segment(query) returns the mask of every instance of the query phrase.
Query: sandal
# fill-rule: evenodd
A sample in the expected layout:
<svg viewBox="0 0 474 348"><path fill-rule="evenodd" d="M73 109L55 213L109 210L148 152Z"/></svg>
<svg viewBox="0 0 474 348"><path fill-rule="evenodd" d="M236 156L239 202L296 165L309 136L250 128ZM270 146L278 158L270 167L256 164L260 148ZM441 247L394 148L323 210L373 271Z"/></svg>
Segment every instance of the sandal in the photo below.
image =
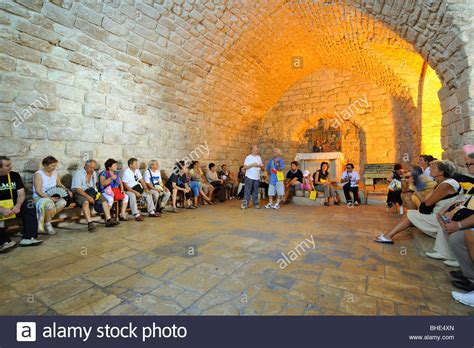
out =
<svg viewBox="0 0 474 348"><path fill-rule="evenodd" d="M130 219L128 217L124 216L120 216L119 219L119 221L129 221Z"/></svg>

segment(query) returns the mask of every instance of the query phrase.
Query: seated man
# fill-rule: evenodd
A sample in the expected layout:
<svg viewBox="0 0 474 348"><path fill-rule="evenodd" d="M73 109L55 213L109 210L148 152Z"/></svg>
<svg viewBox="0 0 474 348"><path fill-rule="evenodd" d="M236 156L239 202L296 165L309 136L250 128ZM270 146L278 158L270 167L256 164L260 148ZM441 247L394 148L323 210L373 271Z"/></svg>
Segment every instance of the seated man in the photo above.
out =
<svg viewBox="0 0 474 348"><path fill-rule="evenodd" d="M170 191L164 185L161 177L161 173L159 169L159 161L155 160L150 161L148 170L145 171L144 176L144 180L153 196L153 200L157 203L155 208L159 214L162 213L171 195Z"/></svg>
<svg viewBox="0 0 474 348"><path fill-rule="evenodd" d="M112 221L109 206L106 200L101 193L98 197L97 187L98 179L95 169L97 164L95 160L87 160L85 163L84 169L78 170L73 177L71 187L74 195L73 197L78 206L81 208L88 225L88 232L94 232L96 228L91 218L91 208L94 207L98 213L104 213L106 222L105 227L113 227L119 224L117 221Z"/></svg>
<svg viewBox="0 0 474 348"><path fill-rule="evenodd" d="M147 186L138 167L138 161L135 157L128 160L128 168L123 172L122 177L123 184L127 195L129 198L129 204L133 215L136 221L143 221L143 219L138 208L138 200L142 198L146 200L148 213L150 217L159 217L155 212L155 208L156 202L154 202L154 198Z"/></svg>
<svg viewBox="0 0 474 348"><path fill-rule="evenodd" d="M295 190L301 188L301 185L303 181L303 174L299 168L298 167L298 162L296 161L292 161L291 164L291 168L288 172L286 176L285 189L285 197L284 202L288 202L289 198L294 194Z"/></svg>
<svg viewBox="0 0 474 348"><path fill-rule="evenodd" d="M220 201L220 202L224 202L225 200L225 193L224 180L220 179L219 180L218 174L216 170L216 166L214 163L210 163L208 167L209 169L206 173L206 177L208 181L215 189L216 194Z"/></svg>
<svg viewBox="0 0 474 348"><path fill-rule="evenodd" d="M171 211L175 213L178 212L176 204L178 191L184 192L186 203L187 201L187 209L195 209L196 207L190 203L191 195L191 190L188 183L189 181L187 174L188 169L187 168L184 161L179 161L174 166L172 175L168 179L165 185L172 194L172 203L173 207Z"/></svg>
<svg viewBox="0 0 474 348"><path fill-rule="evenodd" d="M359 195L359 190L358 186L360 179L360 177L357 171L354 171L354 166L351 162L346 165L346 170L342 173L341 183L343 183L343 189L346 200L348 206L354 202L354 206L358 206L361 202ZM350 193L353 193L354 198L352 198Z"/></svg>
<svg viewBox="0 0 474 348"><path fill-rule="evenodd" d="M21 217L23 231L20 246L35 246L40 245L43 241L37 239L38 233L38 225L36 217L35 206L34 201L27 201L24 186L20 175L16 172L12 172L12 163L9 158L0 155L0 225L0 252L5 252L16 246L16 242L11 240L7 234L3 226L4 220L11 218L15 215Z"/></svg>

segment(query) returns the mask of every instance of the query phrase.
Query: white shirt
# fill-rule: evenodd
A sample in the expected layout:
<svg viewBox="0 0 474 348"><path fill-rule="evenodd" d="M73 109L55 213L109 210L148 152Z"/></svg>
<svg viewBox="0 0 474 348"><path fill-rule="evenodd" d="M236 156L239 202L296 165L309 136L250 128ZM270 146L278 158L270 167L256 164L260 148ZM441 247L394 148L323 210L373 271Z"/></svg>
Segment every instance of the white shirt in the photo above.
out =
<svg viewBox="0 0 474 348"><path fill-rule="evenodd" d="M131 188L132 188L138 184L139 184L139 180L142 179L142 175L139 169L136 169L134 173L130 168L128 168L123 172L122 176L122 180L124 184L125 183Z"/></svg>
<svg viewBox="0 0 474 348"><path fill-rule="evenodd" d="M433 179L434 179L431 175L431 171L429 165L424 171L424 172L423 174Z"/></svg>
<svg viewBox="0 0 474 348"><path fill-rule="evenodd" d="M49 189L53 187L56 187L57 183L57 179L58 175L56 170L53 171L51 176L46 175L43 169L41 169L34 174L39 173L42 179L42 192L45 193ZM34 198L39 197L35 189L34 182L34 177L33 179L33 188L32 186L33 192L33 196Z"/></svg>
<svg viewBox="0 0 474 348"><path fill-rule="evenodd" d="M158 185L162 186L162 181L161 174L160 170L154 171L153 171L150 169L149 169L145 171L143 176L146 183L151 184L154 186ZM150 173L151 171L151 175Z"/></svg>
<svg viewBox="0 0 474 348"><path fill-rule="evenodd" d="M358 187L357 181L360 180L360 177L357 171L352 171L351 173L347 173L347 171L344 171L342 175L342 179L347 179L349 175L350 177L350 186L353 187Z"/></svg>
<svg viewBox="0 0 474 348"><path fill-rule="evenodd" d="M75 189L80 188L85 191L89 188L93 188L97 191L97 180L98 182L97 174L95 171L92 173L91 178L89 182L87 182L87 174L85 169L81 169L75 173L72 180L71 189Z"/></svg>
<svg viewBox="0 0 474 348"><path fill-rule="evenodd" d="M261 167L252 167L253 168L248 168L246 171L246 177L247 177L253 180L260 180L260 177ZM251 154L246 157L246 158L244 162L244 165L250 165L254 163L256 163L260 166L263 164L261 157L258 155L255 156Z"/></svg>

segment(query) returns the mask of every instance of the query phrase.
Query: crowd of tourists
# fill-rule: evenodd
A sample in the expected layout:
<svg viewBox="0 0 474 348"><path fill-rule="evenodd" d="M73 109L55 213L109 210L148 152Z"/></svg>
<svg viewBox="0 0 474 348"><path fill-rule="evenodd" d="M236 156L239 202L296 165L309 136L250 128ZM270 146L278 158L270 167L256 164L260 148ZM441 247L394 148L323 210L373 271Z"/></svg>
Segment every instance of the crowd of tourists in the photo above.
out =
<svg viewBox="0 0 474 348"><path fill-rule="evenodd" d="M267 209L278 209L284 204L289 202L296 191L307 192L309 197L314 198L319 192L324 194L325 206L340 205L341 201L334 187L335 183L342 185L345 202L352 207L360 205L359 187L360 177L352 163L347 163L340 179L331 176L329 163L322 162L319 169L312 174L306 170L302 172L296 161L291 162L290 169L284 174L285 163L278 148L273 149L273 156L265 163L260 158L258 145L253 147L235 177L225 164L218 166L214 163L209 163L204 170L198 161L187 163L180 161L175 164L168 178L164 181L158 160L151 160L143 173L139 168L138 158L129 158L125 169L120 171L118 160L108 159L101 170L97 170L98 163L92 159L85 162L84 167L74 174L70 189L63 184L57 172L58 160L50 155L42 160L42 168L33 175L32 198L28 199L22 177L12 170L12 160L0 155L0 222L18 217L22 218L23 230L19 246L36 246L42 244L37 233L57 234L52 223L58 214L71 203L75 203L81 210L89 232L97 231L97 220L93 220L94 212L103 216L105 228L114 228L124 221L133 220L140 222L145 219L142 211L146 208L146 216L153 218L161 217L165 212L178 213L180 208L197 209L201 204L209 205L237 198L242 199L241 209L248 209L252 203L254 209L260 209L260 201L268 195ZM434 251L425 253L427 257L443 261L448 266L461 268L450 272L454 286L468 293L452 292L455 300L474 307L474 218L472 214L474 207L472 177L456 173L456 166L448 160L438 160L428 155L421 155L417 165L406 168L400 164L395 165L388 189L387 208L404 214L399 223L388 231L379 235L374 241L379 243L393 244L395 235L413 226L434 239ZM18 244L9 237L5 228L0 225L0 252L6 252ZM474 146L465 146L466 166L470 174L474 176Z"/></svg>

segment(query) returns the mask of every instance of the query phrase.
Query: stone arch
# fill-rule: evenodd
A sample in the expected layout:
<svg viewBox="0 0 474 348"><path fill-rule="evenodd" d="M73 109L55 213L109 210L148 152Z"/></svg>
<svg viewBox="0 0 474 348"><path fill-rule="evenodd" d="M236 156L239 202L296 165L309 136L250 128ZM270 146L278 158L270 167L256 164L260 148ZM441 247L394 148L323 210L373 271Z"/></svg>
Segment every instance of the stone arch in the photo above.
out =
<svg viewBox="0 0 474 348"><path fill-rule="evenodd" d="M282 0L249 2L212 0L173 2L77 2L69 0L39 1L32 2L7 0L2 5L0 24L3 30L0 48L1 88L1 140L5 153L14 157L18 167L33 171L38 159L53 152L67 168L82 160L84 153L90 153L102 163L107 157L125 158L134 155L145 162L156 157L167 167L206 141L211 155L200 159L236 164L241 162L248 146L262 135L266 115L286 91L297 82L321 69L336 69L362 73L370 72L370 78L386 89L388 94L403 100L414 99L405 77L394 64L387 64L402 53L407 56L407 71L418 71L418 52L437 73L443 85L439 93L443 115L442 143L445 157L457 159L462 144L473 141L471 80L473 43L467 40L470 16L474 10L460 0L408 1L286 1ZM45 94L49 101L17 127L10 121ZM295 69L291 61L303 56L303 67Z"/></svg>

